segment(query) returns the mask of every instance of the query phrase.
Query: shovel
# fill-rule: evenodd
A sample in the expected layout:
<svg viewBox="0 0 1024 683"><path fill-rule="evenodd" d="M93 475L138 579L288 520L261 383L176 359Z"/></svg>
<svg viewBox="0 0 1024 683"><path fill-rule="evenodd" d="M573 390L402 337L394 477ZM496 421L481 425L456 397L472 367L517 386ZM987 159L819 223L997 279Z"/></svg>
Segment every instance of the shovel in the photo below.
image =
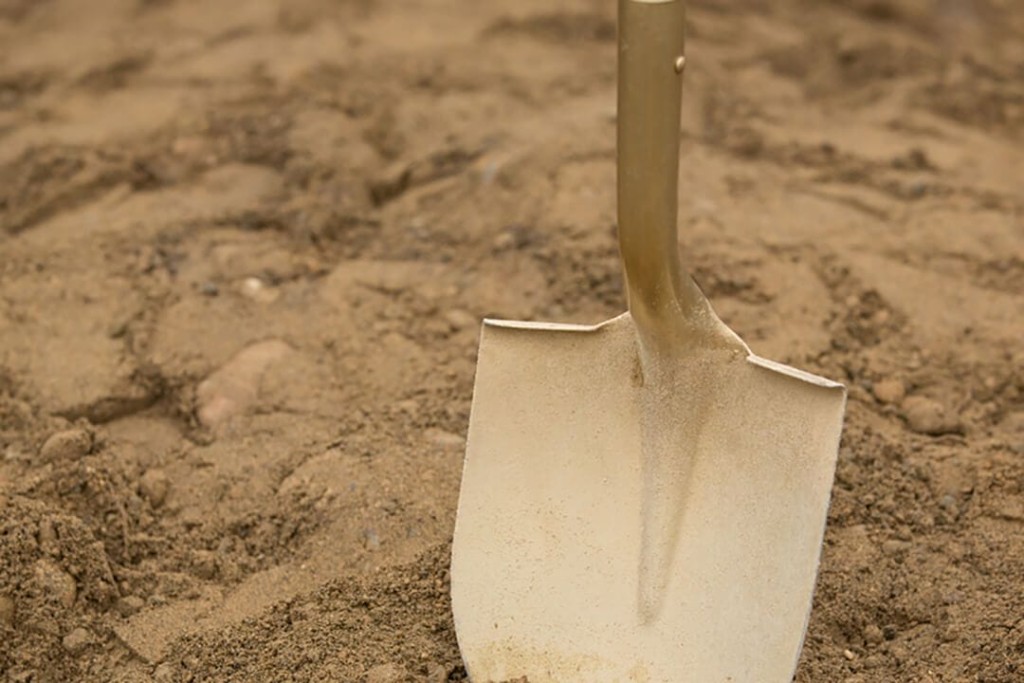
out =
<svg viewBox="0 0 1024 683"><path fill-rule="evenodd" d="M680 0L619 0L618 220L630 312L595 326L486 320L482 329L467 446L452 552L451 587L456 633L469 678L476 683L525 680L531 683L784 683L792 681L809 615L843 419L845 392L842 385L757 356L719 318L679 262L676 231L679 130L685 8Z"/></svg>

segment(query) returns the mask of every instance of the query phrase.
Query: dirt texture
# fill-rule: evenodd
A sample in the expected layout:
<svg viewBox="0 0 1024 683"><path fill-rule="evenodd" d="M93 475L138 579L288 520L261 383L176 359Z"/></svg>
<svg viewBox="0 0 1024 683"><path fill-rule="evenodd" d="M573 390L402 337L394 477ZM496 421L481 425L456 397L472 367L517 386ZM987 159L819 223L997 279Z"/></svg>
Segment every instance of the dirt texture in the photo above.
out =
<svg viewBox="0 0 1024 683"><path fill-rule="evenodd" d="M394 4L369 0L0 0L0 682L336 681L462 681L447 595L447 567L481 317L596 323L625 309L614 227L615 3L611 0L411 0ZM850 399L815 603L797 682L1018 682L1024 678L1024 6L1013 0L698 0L691 3L683 124L680 241L684 258L723 318L760 354L847 382Z"/></svg>

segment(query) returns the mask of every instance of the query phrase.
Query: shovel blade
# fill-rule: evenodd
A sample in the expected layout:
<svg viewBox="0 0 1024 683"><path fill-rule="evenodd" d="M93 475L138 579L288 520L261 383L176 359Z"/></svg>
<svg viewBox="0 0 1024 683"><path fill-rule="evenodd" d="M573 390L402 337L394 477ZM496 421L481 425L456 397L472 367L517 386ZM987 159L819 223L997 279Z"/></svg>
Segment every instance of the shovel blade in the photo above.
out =
<svg viewBox="0 0 1024 683"><path fill-rule="evenodd" d="M459 644L471 681L481 683L526 679L531 683L613 682L664 683L787 683L792 680L809 615L841 429L846 394L840 385L752 356L729 362L695 358L693 362L715 362L715 386L678 387L702 407L700 437L679 445L679 455L691 461L676 534L666 538L668 569L656 613L643 609L641 569L645 485L642 446L643 403L634 325L627 314L594 328L487 321L482 334L451 566L453 612Z"/></svg>

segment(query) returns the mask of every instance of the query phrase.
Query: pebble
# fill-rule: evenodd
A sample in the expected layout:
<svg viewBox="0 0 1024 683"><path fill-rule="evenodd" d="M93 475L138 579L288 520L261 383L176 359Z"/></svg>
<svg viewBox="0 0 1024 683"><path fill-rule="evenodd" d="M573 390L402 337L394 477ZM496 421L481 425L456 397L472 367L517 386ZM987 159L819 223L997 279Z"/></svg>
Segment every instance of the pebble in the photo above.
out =
<svg viewBox="0 0 1024 683"><path fill-rule="evenodd" d="M269 303L274 301L278 298L279 294L278 290L267 285L259 277L248 277L243 280L239 289L243 295L255 301L263 303Z"/></svg>
<svg viewBox="0 0 1024 683"><path fill-rule="evenodd" d="M875 645L880 644L884 639L884 634L881 628L874 624L869 624L864 629L863 635L865 640L868 644Z"/></svg>
<svg viewBox="0 0 1024 683"><path fill-rule="evenodd" d="M948 416L944 407L936 401L922 396L910 396L902 402L901 409L910 429L918 433L932 435L939 435L958 431L959 426L955 418Z"/></svg>
<svg viewBox="0 0 1024 683"><path fill-rule="evenodd" d="M74 460L89 454L93 446L93 436L88 430L81 428L76 428L55 433L46 440L40 450L40 457L45 462L52 462L62 460Z"/></svg>
<svg viewBox="0 0 1024 683"><path fill-rule="evenodd" d="M910 542L895 540L887 540L881 545L882 552L887 555L898 555L908 550L911 546Z"/></svg>
<svg viewBox="0 0 1024 683"><path fill-rule="evenodd" d="M450 672L448 668L435 662L429 662L426 666L426 683L446 683L448 680Z"/></svg>
<svg viewBox="0 0 1024 683"><path fill-rule="evenodd" d="M192 562L196 574L200 579L211 580L217 577L218 571L218 564L216 555L213 551L199 550L193 551Z"/></svg>
<svg viewBox="0 0 1024 683"><path fill-rule="evenodd" d="M52 519L44 518L39 522L38 537L38 542L41 550L46 554L57 558L60 554L60 552L57 535Z"/></svg>
<svg viewBox="0 0 1024 683"><path fill-rule="evenodd" d="M169 478L165 472L159 468L153 468L146 471L139 481L139 491L150 503L155 508L161 506L165 500L169 490L170 484Z"/></svg>
<svg viewBox="0 0 1024 683"><path fill-rule="evenodd" d="M848 649L844 649L843 654L844 658L850 661L854 660L856 656L852 650Z"/></svg>
<svg viewBox="0 0 1024 683"><path fill-rule="evenodd" d="M1015 521L1019 522L1024 521L1024 501L1017 499L1009 499L996 507L996 514L1000 517L1006 520Z"/></svg>
<svg viewBox="0 0 1024 683"><path fill-rule="evenodd" d="M154 683L172 683L176 680L174 667L169 663L165 662L156 667L153 673L153 679Z"/></svg>
<svg viewBox="0 0 1024 683"><path fill-rule="evenodd" d="M875 398L882 403L887 404L894 404L899 403L905 398L906 390L903 381L896 378L888 378L875 383L872 388Z"/></svg>
<svg viewBox="0 0 1024 683"><path fill-rule="evenodd" d="M477 317L461 309L454 309L446 312L443 316L453 330L461 330L475 327L480 323Z"/></svg>
<svg viewBox="0 0 1024 683"><path fill-rule="evenodd" d="M396 664L390 663L374 667L367 672L366 679L366 683L401 683L407 679L407 675L406 671Z"/></svg>
<svg viewBox="0 0 1024 683"><path fill-rule="evenodd" d="M15 615L15 603L11 597L4 595L0 595L0 626L13 626Z"/></svg>
<svg viewBox="0 0 1024 683"><path fill-rule="evenodd" d="M86 628L79 627L74 629L62 638L62 644L65 650L72 654L77 654L83 651L92 641L92 635Z"/></svg>
<svg viewBox="0 0 1024 683"><path fill-rule="evenodd" d="M74 605L77 595L77 586L74 578L53 562L46 559L40 559L35 563L34 570L35 580L44 591L53 599L66 608L70 609Z"/></svg>
<svg viewBox="0 0 1024 683"><path fill-rule="evenodd" d="M119 599L116 604L116 608L119 614L124 617L129 617L140 611L145 605L145 601L140 597L133 595L129 595Z"/></svg>
<svg viewBox="0 0 1024 683"><path fill-rule="evenodd" d="M198 385L196 390L197 416L204 426L213 428L242 413L257 401L261 379L271 364L280 361L292 352L291 346L281 340L271 339L249 345Z"/></svg>
<svg viewBox="0 0 1024 683"><path fill-rule="evenodd" d="M865 669L875 669L879 668L885 664L885 658L879 654L871 654L861 660L861 666Z"/></svg>
<svg viewBox="0 0 1024 683"><path fill-rule="evenodd" d="M436 428L429 428L425 434L426 438L432 443L443 448L454 448L461 449L465 447L465 438L460 435Z"/></svg>
<svg viewBox="0 0 1024 683"><path fill-rule="evenodd" d="M503 251L512 248L515 244L516 241L514 236L508 232L502 232L494 239L493 244L495 251Z"/></svg>
<svg viewBox="0 0 1024 683"><path fill-rule="evenodd" d="M365 528L362 533L364 543L367 549L372 550L378 550L381 545L381 540L379 535L375 529L369 528Z"/></svg>

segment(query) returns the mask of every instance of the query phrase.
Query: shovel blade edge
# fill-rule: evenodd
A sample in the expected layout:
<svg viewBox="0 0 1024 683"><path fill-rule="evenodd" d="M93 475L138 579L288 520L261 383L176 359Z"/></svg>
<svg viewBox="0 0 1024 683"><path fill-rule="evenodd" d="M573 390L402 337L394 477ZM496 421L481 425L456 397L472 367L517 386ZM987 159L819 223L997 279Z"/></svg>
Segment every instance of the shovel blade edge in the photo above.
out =
<svg viewBox="0 0 1024 683"><path fill-rule="evenodd" d="M694 458L662 607L654 619L643 618L639 605L643 480L640 385L635 329L627 314L593 327L485 321L481 343L452 554L452 604L459 647L472 682L497 683L526 676L530 683L616 682L665 683L789 683L795 669L811 605L845 405L842 386L753 356L716 367L715 388L681 386L706 406L697 444L680 444L679 452Z"/></svg>

